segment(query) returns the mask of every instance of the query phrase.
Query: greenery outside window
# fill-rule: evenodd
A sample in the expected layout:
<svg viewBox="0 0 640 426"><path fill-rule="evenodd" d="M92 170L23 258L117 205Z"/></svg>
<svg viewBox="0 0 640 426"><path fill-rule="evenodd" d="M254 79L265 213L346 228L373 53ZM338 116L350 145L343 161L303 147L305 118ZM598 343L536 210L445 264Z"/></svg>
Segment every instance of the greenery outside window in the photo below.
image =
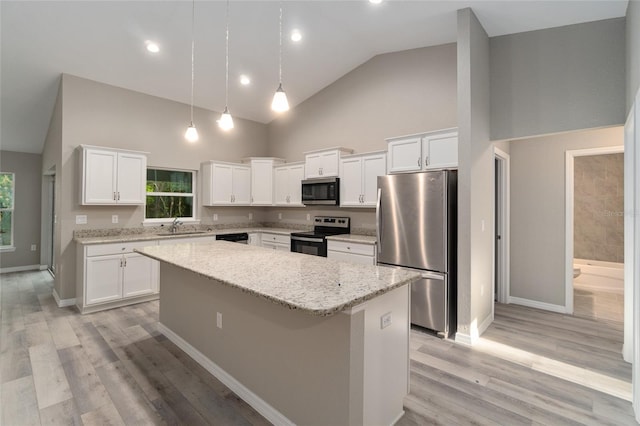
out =
<svg viewBox="0 0 640 426"><path fill-rule="evenodd" d="M15 177L14 173L6 173L0 172L0 249L10 250L13 249L13 220L14 206L15 184Z"/></svg>
<svg viewBox="0 0 640 426"><path fill-rule="evenodd" d="M195 172L191 171L149 168L147 170L146 195L145 221L150 222L166 222L168 219L179 218L183 220L195 220Z"/></svg>

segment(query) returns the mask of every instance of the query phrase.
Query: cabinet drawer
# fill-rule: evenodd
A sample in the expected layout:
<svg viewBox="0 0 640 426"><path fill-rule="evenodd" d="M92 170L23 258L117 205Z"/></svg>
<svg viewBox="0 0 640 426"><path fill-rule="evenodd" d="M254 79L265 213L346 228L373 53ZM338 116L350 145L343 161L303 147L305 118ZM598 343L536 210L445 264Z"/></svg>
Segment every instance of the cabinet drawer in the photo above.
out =
<svg viewBox="0 0 640 426"><path fill-rule="evenodd" d="M328 250L341 252L348 253L358 254L368 256L375 256L375 245L364 244L339 241L333 241L329 240L327 248Z"/></svg>
<svg viewBox="0 0 640 426"><path fill-rule="evenodd" d="M290 245L290 237L291 236L278 234L262 233L262 244L267 243L269 242Z"/></svg>
<svg viewBox="0 0 640 426"><path fill-rule="evenodd" d="M123 243L116 243L102 244L90 245L86 247L86 256L96 256L116 254L132 253L134 249L157 245L157 241L151 240L153 241L143 241Z"/></svg>

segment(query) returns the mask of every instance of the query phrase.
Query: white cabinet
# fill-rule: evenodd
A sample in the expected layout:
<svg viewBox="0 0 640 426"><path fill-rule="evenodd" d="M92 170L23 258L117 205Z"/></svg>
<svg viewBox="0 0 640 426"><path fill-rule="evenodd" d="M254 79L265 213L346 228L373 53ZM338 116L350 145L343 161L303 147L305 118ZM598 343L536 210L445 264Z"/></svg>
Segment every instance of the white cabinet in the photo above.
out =
<svg viewBox="0 0 640 426"><path fill-rule="evenodd" d="M375 244L369 244L349 242L327 240L327 257L336 260L369 265L375 265L376 263Z"/></svg>
<svg viewBox="0 0 640 426"><path fill-rule="evenodd" d="M250 205L251 171L250 166L240 164L208 161L201 164L202 186L202 193L203 205L207 206L222 205Z"/></svg>
<svg viewBox="0 0 640 426"><path fill-rule="evenodd" d="M285 160L277 158L249 158L244 160L249 162L251 167L251 205L262 206L270 206L274 204L274 166L282 164Z"/></svg>
<svg viewBox="0 0 640 426"><path fill-rule="evenodd" d="M340 161L340 205L347 207L375 207L377 199L377 177L382 176L386 174L386 154L383 152L376 152L359 155L353 155L342 157Z"/></svg>
<svg viewBox="0 0 640 426"><path fill-rule="evenodd" d="M305 178L312 178L338 176L339 174L339 161L342 155L352 154L354 150L338 147L334 148L308 152L305 153Z"/></svg>
<svg viewBox="0 0 640 426"><path fill-rule="evenodd" d="M150 258L134 252L134 249L158 244L156 240L144 242L102 244L78 246L78 267L76 304L82 313L95 311L157 298L159 278L159 263Z"/></svg>
<svg viewBox="0 0 640 426"><path fill-rule="evenodd" d="M410 172L443 168L454 168L458 166L458 135L456 129L447 129L439 131L419 134L387 139L388 145L388 154L387 173L395 173Z"/></svg>
<svg viewBox="0 0 640 426"><path fill-rule="evenodd" d="M262 233L261 239L262 241L262 247L268 248L281 251L291 251L291 244L289 235Z"/></svg>
<svg viewBox="0 0 640 426"><path fill-rule="evenodd" d="M80 162L81 178L80 199L82 205L139 205L145 203L146 191L146 166L147 160L146 153L80 145Z"/></svg>
<svg viewBox="0 0 640 426"><path fill-rule="evenodd" d="M257 232L253 232L255 233L248 233L249 240L248 241L248 245L257 246L261 246L261 233Z"/></svg>
<svg viewBox="0 0 640 426"><path fill-rule="evenodd" d="M275 179L275 205L282 206L303 206L301 199L301 183L304 178L304 173L305 167L304 163L291 163L285 165L274 167Z"/></svg>

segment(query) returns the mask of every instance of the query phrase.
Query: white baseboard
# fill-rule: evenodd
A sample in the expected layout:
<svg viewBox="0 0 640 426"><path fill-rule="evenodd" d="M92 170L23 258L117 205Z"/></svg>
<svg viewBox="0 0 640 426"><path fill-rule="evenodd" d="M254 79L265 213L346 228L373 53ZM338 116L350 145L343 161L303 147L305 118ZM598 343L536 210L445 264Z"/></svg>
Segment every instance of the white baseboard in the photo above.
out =
<svg viewBox="0 0 640 426"><path fill-rule="evenodd" d="M479 326L475 326L476 322L474 321L470 328L469 333L463 333L457 330L455 337L454 342L467 346L472 346L477 343L480 337L486 330L493 321L493 315L490 314Z"/></svg>
<svg viewBox="0 0 640 426"><path fill-rule="evenodd" d="M75 305L76 301L76 299L75 298L67 299L60 299L60 298L55 288L54 288L52 293L55 301L56 301L57 306L61 308Z"/></svg>
<svg viewBox="0 0 640 426"><path fill-rule="evenodd" d="M481 336L488 328L491 324L493 322L494 318L493 314L489 314L485 319L480 325L478 328L477 333L478 331L478 336Z"/></svg>
<svg viewBox="0 0 640 426"><path fill-rule="evenodd" d="M48 265L40 265L39 269L40 271L44 271L49 269Z"/></svg>
<svg viewBox="0 0 640 426"><path fill-rule="evenodd" d="M510 296L508 299L508 303L511 303L525 306L564 314L568 313L567 308L562 305L558 305L527 299L516 297Z"/></svg>
<svg viewBox="0 0 640 426"><path fill-rule="evenodd" d="M29 265L13 267L0 268L0 273L5 273L20 272L27 271L40 270L41 265L37 264L35 265Z"/></svg>
<svg viewBox="0 0 640 426"><path fill-rule="evenodd" d="M272 423L278 425L288 425L295 426L295 424L281 413L258 396L228 373L183 339L162 323L158 323L158 330L210 373L224 384L252 407L259 413Z"/></svg>

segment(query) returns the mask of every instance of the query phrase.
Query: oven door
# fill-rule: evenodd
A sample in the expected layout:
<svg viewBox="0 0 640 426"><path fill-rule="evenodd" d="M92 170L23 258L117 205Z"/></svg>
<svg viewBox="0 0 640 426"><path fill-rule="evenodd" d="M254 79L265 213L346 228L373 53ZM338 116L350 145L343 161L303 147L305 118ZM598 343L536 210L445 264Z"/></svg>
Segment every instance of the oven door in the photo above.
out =
<svg viewBox="0 0 640 426"><path fill-rule="evenodd" d="M295 252L312 255L318 256L327 257L327 246L326 242L324 238L316 237L303 237L291 236L291 252Z"/></svg>

